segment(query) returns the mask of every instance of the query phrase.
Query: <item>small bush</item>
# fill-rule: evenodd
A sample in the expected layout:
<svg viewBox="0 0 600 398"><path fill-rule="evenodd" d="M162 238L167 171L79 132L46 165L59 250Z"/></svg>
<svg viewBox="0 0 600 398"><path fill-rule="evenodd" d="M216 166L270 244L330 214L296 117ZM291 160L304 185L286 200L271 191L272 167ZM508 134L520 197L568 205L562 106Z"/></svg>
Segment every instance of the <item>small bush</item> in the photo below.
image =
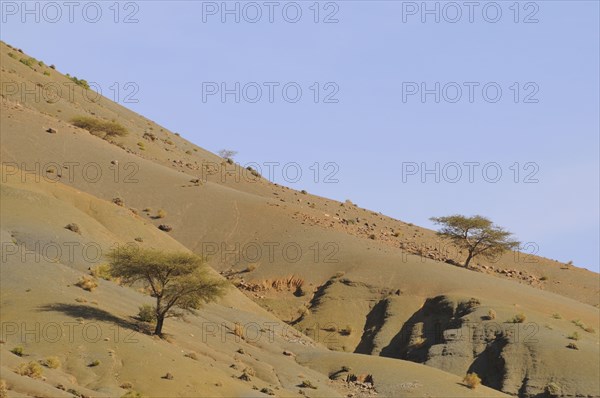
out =
<svg viewBox="0 0 600 398"><path fill-rule="evenodd" d="M585 327L584 330L585 331L589 333L595 333L595 329L591 327Z"/></svg>
<svg viewBox="0 0 600 398"><path fill-rule="evenodd" d="M60 367L61 365L60 359L59 358L55 356L50 356L52 357L48 357L42 361L42 365L52 369L56 369Z"/></svg>
<svg viewBox="0 0 600 398"><path fill-rule="evenodd" d="M0 380L0 398L3 398L8 397L8 391L7 384L5 380Z"/></svg>
<svg viewBox="0 0 600 398"><path fill-rule="evenodd" d="M85 275L84 274L75 285L87 291L88 291L92 292L98 285L95 279L89 276Z"/></svg>
<svg viewBox="0 0 600 398"><path fill-rule="evenodd" d="M492 309L491 308L488 312L488 319L493 320L496 318L496 311Z"/></svg>
<svg viewBox="0 0 600 398"><path fill-rule="evenodd" d="M18 58L17 57L17 55L11 52L10 53L9 51L8 56L14 59Z"/></svg>
<svg viewBox="0 0 600 398"><path fill-rule="evenodd" d="M90 273L93 277L98 278L104 279L109 281L113 279L111 274L110 271L110 266L107 264L101 264L90 269Z"/></svg>
<svg viewBox="0 0 600 398"><path fill-rule="evenodd" d="M518 313L520 314L516 314L512 319L507 322L511 323L522 323L526 320L526 316L522 313Z"/></svg>
<svg viewBox="0 0 600 398"><path fill-rule="evenodd" d="M234 334L235 336L243 338L244 336L243 328L240 323L235 323L234 328Z"/></svg>
<svg viewBox="0 0 600 398"><path fill-rule="evenodd" d="M257 267L257 264L255 263L251 263L253 264L249 264L246 269L245 272L250 272L254 271Z"/></svg>
<svg viewBox="0 0 600 398"><path fill-rule="evenodd" d="M554 313L553 315L552 313L552 318L557 319L562 319L562 316L558 313Z"/></svg>
<svg viewBox="0 0 600 398"><path fill-rule="evenodd" d="M111 122L93 118L85 116L79 116L71 119L71 123L75 126L86 130L92 134L97 136L102 133L104 134L103 138L118 136L123 136L127 135L127 129L123 126L118 123L111 121Z"/></svg>
<svg viewBox="0 0 600 398"><path fill-rule="evenodd" d="M56 66L53 64L52 63L49 67L54 70L56 69Z"/></svg>
<svg viewBox="0 0 600 398"><path fill-rule="evenodd" d="M28 363L23 363L19 365L16 369L16 373L22 376L30 377L36 379L42 377L43 369L39 363L32 361Z"/></svg>
<svg viewBox="0 0 600 398"><path fill-rule="evenodd" d="M548 280L548 277L546 276L542 276L541 278L540 276L540 281L544 281Z"/></svg>
<svg viewBox="0 0 600 398"><path fill-rule="evenodd" d="M100 361L99 360L95 360L91 362L88 365L88 367L95 367L100 365Z"/></svg>
<svg viewBox="0 0 600 398"><path fill-rule="evenodd" d="M481 380L479 377L476 373L469 373L464 377L463 381L470 389L474 389L481 384Z"/></svg>
<svg viewBox="0 0 600 398"><path fill-rule="evenodd" d="M50 72L48 71L45 71L44 70L43 75L47 76L50 76Z"/></svg>
<svg viewBox="0 0 600 398"><path fill-rule="evenodd" d="M574 332L567 337L569 339L574 340L576 341L580 339L579 333L576 331Z"/></svg>
<svg viewBox="0 0 600 398"><path fill-rule="evenodd" d="M35 58L31 57L29 58L21 58L19 61L25 65L33 69L35 65L36 65L38 61Z"/></svg>
<svg viewBox="0 0 600 398"><path fill-rule="evenodd" d="M18 347L14 347L11 351L11 353L20 357L22 357L24 354L24 350L22 346L16 346Z"/></svg>
<svg viewBox="0 0 600 398"><path fill-rule="evenodd" d="M160 208L157 212L156 218L161 219L166 217L167 216L167 212L165 210L161 209Z"/></svg>
<svg viewBox="0 0 600 398"><path fill-rule="evenodd" d="M67 75L71 81L72 81L76 84L84 88L85 89L90 89L89 83L86 80L82 79L78 79L77 77L73 76L72 77L68 75Z"/></svg>
<svg viewBox="0 0 600 398"><path fill-rule="evenodd" d="M140 320L143 322L152 323L156 321L156 314L155 307L151 305L145 304L139 307L138 318Z"/></svg>
<svg viewBox="0 0 600 398"><path fill-rule="evenodd" d="M567 346L567 348L577 350L579 350L578 346L574 343L569 343Z"/></svg>

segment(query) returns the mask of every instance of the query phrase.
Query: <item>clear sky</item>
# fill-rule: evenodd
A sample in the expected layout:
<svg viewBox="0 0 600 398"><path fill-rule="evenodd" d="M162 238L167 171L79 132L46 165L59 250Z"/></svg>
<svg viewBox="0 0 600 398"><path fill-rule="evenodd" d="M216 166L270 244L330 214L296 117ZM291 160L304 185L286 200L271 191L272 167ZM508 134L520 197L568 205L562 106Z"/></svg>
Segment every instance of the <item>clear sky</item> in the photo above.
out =
<svg viewBox="0 0 600 398"><path fill-rule="evenodd" d="M336 1L259 2L144 1L130 2L28 2L25 10L22 2L3 1L1 38L62 71L96 83L110 99L120 87L118 101L212 152L225 147L239 151L236 161L262 165L262 174L269 176L265 163L280 162L270 180L338 200L350 199L356 204L417 225L433 227L428 217L458 213L484 215L515 233L522 242L531 242L526 251L599 271L599 107L599 1L469 2ZM294 177L299 168L303 172L299 180Z"/></svg>

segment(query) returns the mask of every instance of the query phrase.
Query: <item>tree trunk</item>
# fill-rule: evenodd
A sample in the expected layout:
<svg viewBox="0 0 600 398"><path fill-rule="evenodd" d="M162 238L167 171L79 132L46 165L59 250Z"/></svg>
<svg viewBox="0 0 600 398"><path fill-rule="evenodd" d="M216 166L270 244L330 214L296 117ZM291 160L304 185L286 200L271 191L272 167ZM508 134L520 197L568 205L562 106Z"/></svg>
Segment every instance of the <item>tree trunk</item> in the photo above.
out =
<svg viewBox="0 0 600 398"><path fill-rule="evenodd" d="M473 257L473 251L469 251L468 256L465 262L465 268L468 268L469 266L469 264Z"/></svg>
<svg viewBox="0 0 600 398"><path fill-rule="evenodd" d="M158 317L157 315L157 320L155 329L154 334L160 336L162 336L162 329L164 321L164 316L160 315Z"/></svg>

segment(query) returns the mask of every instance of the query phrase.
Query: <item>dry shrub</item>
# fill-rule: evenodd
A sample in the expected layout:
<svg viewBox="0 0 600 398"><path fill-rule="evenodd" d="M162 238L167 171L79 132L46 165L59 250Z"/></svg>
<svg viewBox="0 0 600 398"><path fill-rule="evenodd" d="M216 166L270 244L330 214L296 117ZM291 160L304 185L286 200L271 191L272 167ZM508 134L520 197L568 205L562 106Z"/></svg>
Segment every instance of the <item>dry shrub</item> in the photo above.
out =
<svg viewBox="0 0 600 398"><path fill-rule="evenodd" d="M42 363L45 366L52 369L56 369L60 367L61 365L60 359L58 357L54 356L50 356L43 360Z"/></svg>
<svg viewBox="0 0 600 398"><path fill-rule="evenodd" d="M522 323L526 320L526 316L522 313L518 313L520 314L516 314L510 321L509 319L509 323Z"/></svg>
<svg viewBox="0 0 600 398"><path fill-rule="evenodd" d="M8 391L7 384L5 380L0 380L0 398L4 398L8 397Z"/></svg>
<svg viewBox="0 0 600 398"><path fill-rule="evenodd" d="M24 354L24 350L22 346L16 346L18 347L14 347L10 352L17 356L22 357Z"/></svg>
<svg viewBox="0 0 600 398"><path fill-rule="evenodd" d="M488 319L493 320L496 318L496 311L492 309L491 308L488 312Z"/></svg>
<svg viewBox="0 0 600 398"><path fill-rule="evenodd" d="M98 285L95 279L89 276L85 275L84 274L75 285L87 291L93 291Z"/></svg>
<svg viewBox="0 0 600 398"><path fill-rule="evenodd" d="M116 136L123 136L127 135L127 129L121 125L115 122L111 121L105 121L89 117L83 116L72 118L71 123L75 126L87 130L92 134L99 136L103 133L103 138L106 138Z"/></svg>
<svg viewBox="0 0 600 398"><path fill-rule="evenodd" d="M464 377L463 381L470 389L474 389L481 384L481 380L479 377L476 373L469 373Z"/></svg>
<svg viewBox="0 0 600 398"><path fill-rule="evenodd" d="M30 377L35 379L37 378L41 378L43 371L43 369L39 363L32 361L28 363L21 363L15 370L18 375Z"/></svg>
<svg viewBox="0 0 600 398"><path fill-rule="evenodd" d="M165 210L161 209L160 208L157 212L156 218L161 219L167 216L167 212Z"/></svg>
<svg viewBox="0 0 600 398"><path fill-rule="evenodd" d="M138 319L143 322L152 323L156 321L156 310L154 306L149 304L145 304L141 306L140 305L138 315Z"/></svg>
<svg viewBox="0 0 600 398"><path fill-rule="evenodd" d="M96 278L100 278L109 281L113 279L111 274L110 271L110 266L107 264L102 264L97 266L90 268L90 275Z"/></svg>
<svg viewBox="0 0 600 398"><path fill-rule="evenodd" d="M304 279L300 277L293 275L288 276L275 279L268 279L262 282L262 286L267 290L274 289L277 291L281 291L285 289L297 291L296 290L301 288L304 284Z"/></svg>
<svg viewBox="0 0 600 398"><path fill-rule="evenodd" d="M240 337L243 339L244 337L244 333L243 328L241 324L236 322L234 325L234 332L233 332L235 336Z"/></svg>

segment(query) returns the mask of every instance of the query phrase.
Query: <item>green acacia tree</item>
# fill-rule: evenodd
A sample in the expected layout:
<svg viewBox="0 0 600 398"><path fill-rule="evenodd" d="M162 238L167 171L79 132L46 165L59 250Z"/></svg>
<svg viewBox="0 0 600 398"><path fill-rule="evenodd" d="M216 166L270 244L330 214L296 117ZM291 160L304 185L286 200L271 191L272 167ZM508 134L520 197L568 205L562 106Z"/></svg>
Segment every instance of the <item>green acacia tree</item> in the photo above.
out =
<svg viewBox="0 0 600 398"><path fill-rule="evenodd" d="M464 266L468 267L472 259L478 256L482 256L487 258L491 258L508 250L513 250L519 248L520 242L512 238L512 233L499 226L495 225L492 221L482 216L476 215L471 217L467 217L462 215L454 215L443 217L432 217L430 220L442 226L437 235L449 239L457 246L468 251Z"/></svg>
<svg viewBox="0 0 600 398"><path fill-rule="evenodd" d="M140 283L150 290L150 295L156 299L155 311L156 321L155 334L161 337L164 320L169 317L180 316L183 311L191 311L200 308L202 304L214 301L223 295L228 283L210 276L201 258L193 254L182 252L169 253L153 249L143 249L129 246L112 250L108 255L111 275L116 278L121 278L122 282L128 285Z"/></svg>

